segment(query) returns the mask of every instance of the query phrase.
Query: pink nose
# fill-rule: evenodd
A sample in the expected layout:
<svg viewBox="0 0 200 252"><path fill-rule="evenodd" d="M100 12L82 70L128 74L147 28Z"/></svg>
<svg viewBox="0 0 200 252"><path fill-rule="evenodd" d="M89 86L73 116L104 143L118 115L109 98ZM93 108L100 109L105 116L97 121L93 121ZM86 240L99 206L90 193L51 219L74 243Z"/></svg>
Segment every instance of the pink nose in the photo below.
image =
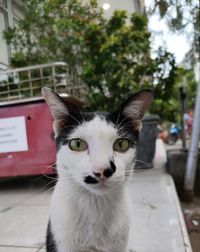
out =
<svg viewBox="0 0 200 252"><path fill-rule="evenodd" d="M103 181L107 180L110 176L111 177L114 172L111 168L107 168L107 169L102 170L104 169L97 171L99 172L93 172L94 175L99 178Z"/></svg>

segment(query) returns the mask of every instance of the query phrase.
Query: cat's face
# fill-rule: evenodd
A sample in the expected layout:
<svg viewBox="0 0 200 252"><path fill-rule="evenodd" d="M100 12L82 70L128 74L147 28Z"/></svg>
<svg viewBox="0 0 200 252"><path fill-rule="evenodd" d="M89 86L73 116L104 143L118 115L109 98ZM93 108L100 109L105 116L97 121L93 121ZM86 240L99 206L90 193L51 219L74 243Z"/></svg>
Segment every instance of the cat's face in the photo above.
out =
<svg viewBox="0 0 200 252"><path fill-rule="evenodd" d="M57 151L57 167L60 179L64 181L66 179L95 193L101 194L111 189L115 189L121 185L123 185L133 168L133 161L135 156L136 148L140 126L140 121L145 111L148 107L152 100L152 94L148 91L141 92L133 96L123 103L117 111L111 114L107 113L81 113L75 109L69 104L67 104L51 90L44 88L42 92L48 104L54 120L54 130L56 135Z"/></svg>
<svg viewBox="0 0 200 252"><path fill-rule="evenodd" d="M78 124L67 134L63 133L62 139L57 138L57 142L59 146L57 154L58 166L59 173L61 177L70 176L72 180L89 189L96 191L100 189L103 190L108 189L114 186L118 186L124 182L129 173L128 173L133 167L133 160L135 153L135 148L138 136L136 131L131 135L123 129L124 125L120 125L119 128L110 120L109 116L95 114L81 118L77 118L80 124Z"/></svg>

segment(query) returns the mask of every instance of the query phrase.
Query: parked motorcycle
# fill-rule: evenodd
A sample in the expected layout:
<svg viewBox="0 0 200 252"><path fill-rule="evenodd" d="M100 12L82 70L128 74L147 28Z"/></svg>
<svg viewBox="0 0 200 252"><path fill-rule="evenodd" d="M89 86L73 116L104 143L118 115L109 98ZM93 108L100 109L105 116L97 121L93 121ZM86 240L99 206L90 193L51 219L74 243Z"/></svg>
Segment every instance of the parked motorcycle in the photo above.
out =
<svg viewBox="0 0 200 252"><path fill-rule="evenodd" d="M180 130L176 124L174 123L172 123L169 128L168 130L167 143L170 145L174 145L177 141L179 137Z"/></svg>

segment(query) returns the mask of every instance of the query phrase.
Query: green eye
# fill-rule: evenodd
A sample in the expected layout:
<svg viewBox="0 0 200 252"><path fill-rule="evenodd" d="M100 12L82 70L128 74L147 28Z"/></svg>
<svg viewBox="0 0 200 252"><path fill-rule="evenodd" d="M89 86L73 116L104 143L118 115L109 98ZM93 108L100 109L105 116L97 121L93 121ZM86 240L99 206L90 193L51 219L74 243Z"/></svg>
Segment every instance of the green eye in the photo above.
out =
<svg viewBox="0 0 200 252"><path fill-rule="evenodd" d="M86 142L83 140L78 138L76 139L71 139L69 142L69 148L74 151L83 151L87 150L88 147Z"/></svg>
<svg viewBox="0 0 200 252"><path fill-rule="evenodd" d="M129 148L129 141L126 139L120 138L122 139L117 139L114 144L113 147L114 151L121 152L126 152Z"/></svg>

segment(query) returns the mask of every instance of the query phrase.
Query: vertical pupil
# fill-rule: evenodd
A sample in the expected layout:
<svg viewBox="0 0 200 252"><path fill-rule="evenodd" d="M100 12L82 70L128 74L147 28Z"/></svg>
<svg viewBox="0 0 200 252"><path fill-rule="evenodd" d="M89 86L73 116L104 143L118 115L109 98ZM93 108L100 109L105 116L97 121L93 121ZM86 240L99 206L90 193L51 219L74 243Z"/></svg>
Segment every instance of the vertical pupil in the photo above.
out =
<svg viewBox="0 0 200 252"><path fill-rule="evenodd" d="M119 143L119 147L122 148L122 140L120 140Z"/></svg>
<svg viewBox="0 0 200 252"><path fill-rule="evenodd" d="M77 147L80 148L80 140L78 140L77 143Z"/></svg>

